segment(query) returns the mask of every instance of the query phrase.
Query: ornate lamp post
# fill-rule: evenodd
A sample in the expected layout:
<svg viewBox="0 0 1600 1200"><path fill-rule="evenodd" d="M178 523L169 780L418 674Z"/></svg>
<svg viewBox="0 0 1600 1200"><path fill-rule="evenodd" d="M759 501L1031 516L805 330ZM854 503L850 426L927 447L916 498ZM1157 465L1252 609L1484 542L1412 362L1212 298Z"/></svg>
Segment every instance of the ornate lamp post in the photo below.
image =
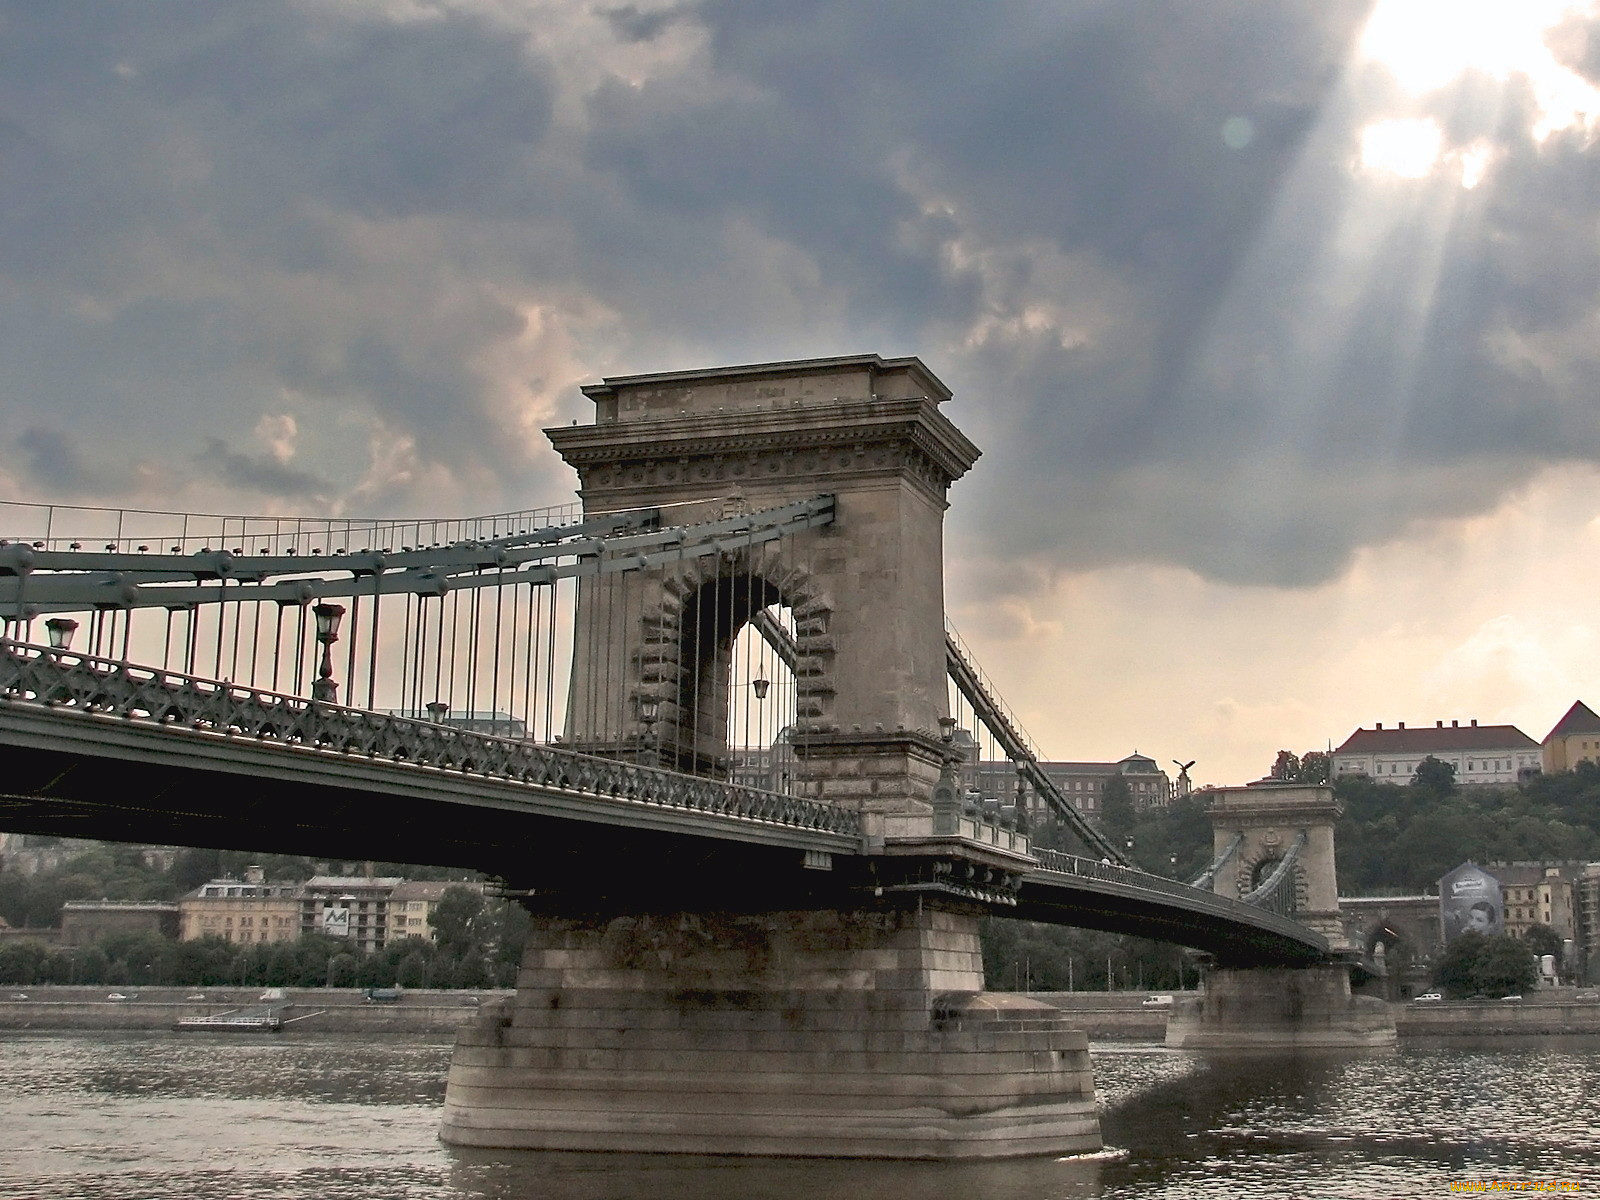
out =
<svg viewBox="0 0 1600 1200"><path fill-rule="evenodd" d="M953 745L956 722L952 716L940 716L939 721L940 739L945 751L939 777L932 794L933 832L937 835L959 834L962 803L960 780L955 768L958 757Z"/></svg>
<svg viewBox="0 0 1600 1200"><path fill-rule="evenodd" d="M333 666L331 655L331 645L338 640L339 626L345 611L343 606L326 603L320 603L312 607L316 625L315 639L323 647L318 677L312 684L312 700L330 703L337 703L338 685L332 678Z"/></svg>
<svg viewBox="0 0 1600 1200"><path fill-rule="evenodd" d="M72 638L79 626L79 622L70 618L50 618L45 623L51 649L62 651L69 650Z"/></svg>
<svg viewBox="0 0 1600 1200"><path fill-rule="evenodd" d="M659 714L659 698L653 694L645 693L636 697L638 718L644 729L642 740L645 760L652 765L659 765L660 761L656 743L655 727Z"/></svg>

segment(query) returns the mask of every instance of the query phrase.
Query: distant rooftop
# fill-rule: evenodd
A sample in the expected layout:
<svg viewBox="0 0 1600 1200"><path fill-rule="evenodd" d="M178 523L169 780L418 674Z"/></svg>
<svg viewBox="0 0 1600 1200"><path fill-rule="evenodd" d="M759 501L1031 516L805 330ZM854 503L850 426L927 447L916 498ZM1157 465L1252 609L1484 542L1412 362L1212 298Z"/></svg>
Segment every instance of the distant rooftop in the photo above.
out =
<svg viewBox="0 0 1600 1200"><path fill-rule="evenodd" d="M1424 756L1431 753L1519 749L1538 749L1539 744L1512 725L1478 725L1475 720L1464 726L1453 721L1448 727L1441 721L1432 726L1408 727L1403 723L1387 730L1381 723L1372 729L1358 729L1336 749L1335 754L1400 754Z"/></svg>
<svg viewBox="0 0 1600 1200"><path fill-rule="evenodd" d="M1564 737L1575 734L1600 734L1600 718L1584 702L1579 701L1574 704L1548 734L1544 740L1548 742L1557 737Z"/></svg>

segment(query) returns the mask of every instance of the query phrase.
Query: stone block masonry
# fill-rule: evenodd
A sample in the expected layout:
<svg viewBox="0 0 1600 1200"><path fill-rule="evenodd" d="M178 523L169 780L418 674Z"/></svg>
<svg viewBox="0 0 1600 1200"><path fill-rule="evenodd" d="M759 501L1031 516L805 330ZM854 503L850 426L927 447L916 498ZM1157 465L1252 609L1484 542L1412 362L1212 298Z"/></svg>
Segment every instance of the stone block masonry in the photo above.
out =
<svg viewBox="0 0 1600 1200"><path fill-rule="evenodd" d="M443 1138L458 1145L554 1149L880 1158L965 1159L1082 1152L1101 1146L1086 1039L1059 1010L1022 996L982 994L976 916L933 908L904 907L865 911L791 911L754 914L670 912L597 918L536 918L514 1000L489 1007L459 1033L447 1091Z"/></svg>

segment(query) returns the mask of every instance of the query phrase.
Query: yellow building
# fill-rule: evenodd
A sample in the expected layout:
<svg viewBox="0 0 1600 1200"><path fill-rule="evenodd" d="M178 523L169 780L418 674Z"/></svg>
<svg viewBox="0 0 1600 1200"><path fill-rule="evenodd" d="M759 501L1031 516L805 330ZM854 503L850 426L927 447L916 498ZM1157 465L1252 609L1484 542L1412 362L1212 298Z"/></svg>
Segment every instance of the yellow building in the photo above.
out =
<svg viewBox="0 0 1600 1200"><path fill-rule="evenodd" d="M391 937L422 937L436 942L435 932L428 919L434 907L448 888L460 887L482 893L484 884L479 882L428 881L406 881L394 889L389 899L389 911L391 915Z"/></svg>
<svg viewBox="0 0 1600 1200"><path fill-rule="evenodd" d="M1535 925L1549 926L1563 941L1576 940L1578 934L1577 925L1576 865L1520 864L1491 864L1488 871L1501 882L1505 910L1503 926L1506 934L1522 937Z"/></svg>
<svg viewBox="0 0 1600 1200"><path fill-rule="evenodd" d="M235 944L290 942L300 937L300 914L299 885L266 883L258 867L250 867L244 880L225 878L208 882L181 897L179 903L180 938L185 941L213 935Z"/></svg>
<svg viewBox="0 0 1600 1200"><path fill-rule="evenodd" d="M1580 701L1574 704L1545 738L1542 744L1542 767L1545 774L1572 770L1582 761L1600 763L1600 717Z"/></svg>

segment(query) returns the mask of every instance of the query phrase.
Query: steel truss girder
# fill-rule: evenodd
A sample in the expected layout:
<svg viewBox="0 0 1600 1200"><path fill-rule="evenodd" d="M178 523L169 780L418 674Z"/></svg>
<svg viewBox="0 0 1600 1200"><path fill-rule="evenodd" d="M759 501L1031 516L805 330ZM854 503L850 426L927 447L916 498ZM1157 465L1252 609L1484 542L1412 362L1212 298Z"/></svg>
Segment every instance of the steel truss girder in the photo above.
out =
<svg viewBox="0 0 1600 1200"><path fill-rule="evenodd" d="M429 771L452 771L525 786L534 790L625 801L720 819L830 835L828 848L846 853L859 848L860 814L821 802L580 753L529 741L476 733L426 721L353 708L84 655L11 642L0 643L0 703L116 716L141 725L174 726L299 750L315 749Z"/></svg>
<svg viewBox="0 0 1600 1200"><path fill-rule="evenodd" d="M761 545L826 525L834 519L834 497L826 496L701 524L639 529L660 517L654 509L504 538L387 555L379 552L340 556L239 558L226 551L180 556L41 551L19 545L0 548L0 618L16 619L24 608L28 614L145 608L179 609L247 599L299 606L314 600L406 594L437 597L449 592L518 585L549 585L561 580L644 570ZM348 578L320 578L315 571L350 573Z"/></svg>

